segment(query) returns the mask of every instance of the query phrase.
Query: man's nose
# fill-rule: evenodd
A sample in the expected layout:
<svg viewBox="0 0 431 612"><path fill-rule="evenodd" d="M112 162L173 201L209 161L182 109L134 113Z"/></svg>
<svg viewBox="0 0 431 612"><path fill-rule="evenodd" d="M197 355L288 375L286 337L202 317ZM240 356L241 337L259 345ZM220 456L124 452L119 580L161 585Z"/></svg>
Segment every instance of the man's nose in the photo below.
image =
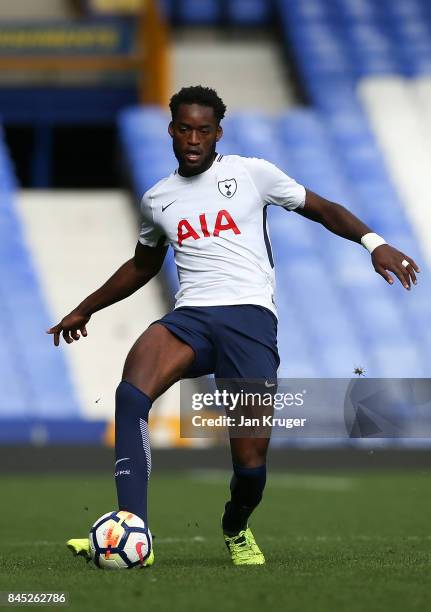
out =
<svg viewBox="0 0 431 612"><path fill-rule="evenodd" d="M199 134L198 130L191 130L189 133L188 143L192 145L194 145L199 144L200 140L199 138Z"/></svg>

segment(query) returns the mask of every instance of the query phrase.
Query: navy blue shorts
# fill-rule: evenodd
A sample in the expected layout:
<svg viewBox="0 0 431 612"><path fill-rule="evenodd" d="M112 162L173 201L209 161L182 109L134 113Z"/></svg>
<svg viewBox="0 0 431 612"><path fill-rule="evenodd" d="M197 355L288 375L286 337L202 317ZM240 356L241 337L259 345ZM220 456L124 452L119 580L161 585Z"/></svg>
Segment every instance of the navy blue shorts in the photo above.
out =
<svg viewBox="0 0 431 612"><path fill-rule="evenodd" d="M276 380L278 367L280 362L277 345L277 318L269 309L256 305L233 305L231 306L181 307L167 314L161 319L155 322L163 325L177 337L192 347L195 354L195 360L184 378L192 378L209 374L214 374L216 378L239 378Z"/></svg>

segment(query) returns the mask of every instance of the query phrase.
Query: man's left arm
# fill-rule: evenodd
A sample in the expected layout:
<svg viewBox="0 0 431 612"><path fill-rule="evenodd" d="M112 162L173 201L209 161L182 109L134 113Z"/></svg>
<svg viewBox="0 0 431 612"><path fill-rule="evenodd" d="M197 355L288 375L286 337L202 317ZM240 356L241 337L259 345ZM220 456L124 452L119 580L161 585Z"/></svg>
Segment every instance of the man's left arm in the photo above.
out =
<svg viewBox="0 0 431 612"><path fill-rule="evenodd" d="M304 207L295 209L298 214L319 223L332 232L346 239L362 244L369 250L373 266L376 272L382 276L389 284L393 284L393 279L389 272L394 273L405 288L409 290L412 282L416 284L416 273L420 270L412 258L389 245L371 229L344 207L328 200L307 189Z"/></svg>

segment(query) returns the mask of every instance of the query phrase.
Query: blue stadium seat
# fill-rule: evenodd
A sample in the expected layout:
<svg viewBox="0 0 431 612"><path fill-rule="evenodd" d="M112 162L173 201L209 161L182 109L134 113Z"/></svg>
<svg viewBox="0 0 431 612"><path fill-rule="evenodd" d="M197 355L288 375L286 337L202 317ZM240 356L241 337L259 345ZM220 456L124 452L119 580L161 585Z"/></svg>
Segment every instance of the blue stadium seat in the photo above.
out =
<svg viewBox="0 0 431 612"><path fill-rule="evenodd" d="M410 76L431 74L431 33L428 25L431 21L431 4L426 0L383 0L379 2L368 0L335 0L331 2L316 0L305 2L278 0L276 4L284 35L293 47L299 69L312 102L324 110L333 110L337 103L345 108L354 107L357 102L355 92L347 92L350 85L365 76L399 74ZM334 82L329 86L328 78Z"/></svg>
<svg viewBox="0 0 431 612"><path fill-rule="evenodd" d="M397 0L397 2L393 2L392 0L381 0L382 8L386 15L390 15L394 18L402 20L407 19L415 19L420 20L424 18L429 8L429 3L425 0Z"/></svg>
<svg viewBox="0 0 431 612"><path fill-rule="evenodd" d="M388 339L384 342L378 342L371 348L374 358L378 361L379 367L380 377L397 378L422 377L427 377L429 371L427 365L421 361L419 354L415 345L407 340L403 339L399 343L396 338L392 342Z"/></svg>
<svg viewBox="0 0 431 612"><path fill-rule="evenodd" d="M379 15L378 3L372 0L335 0L334 4L339 18L349 21L356 21L354 22L362 21L366 23L371 21Z"/></svg>
<svg viewBox="0 0 431 612"><path fill-rule="evenodd" d="M227 23L240 26L264 26L269 23L273 15L273 5L272 0L159 0L163 13L171 20L190 25L196 24L201 25L208 24Z"/></svg>
<svg viewBox="0 0 431 612"><path fill-rule="evenodd" d="M264 25L269 22L271 15L271 3L266 0L230 0L226 3L227 17L230 23L242 25Z"/></svg>
<svg viewBox="0 0 431 612"><path fill-rule="evenodd" d="M0 345L0 380L2 391L0 398L0 419L32 417L79 417L79 407L62 350L54 351L44 332L51 321L46 308L39 283L21 228L21 224L14 207L14 193L16 182L11 163L8 159L6 148L0 134L0 330L2 341Z"/></svg>
<svg viewBox="0 0 431 612"><path fill-rule="evenodd" d="M217 144L217 152L224 155L233 154L241 155L243 152L237 141L236 141L225 133L222 138Z"/></svg>
<svg viewBox="0 0 431 612"><path fill-rule="evenodd" d="M301 0L299 3L298 0L277 0L276 5L283 19L289 16L297 20L323 21L333 14L333 3L328 2L325 0Z"/></svg>
<svg viewBox="0 0 431 612"><path fill-rule="evenodd" d="M169 20L173 19L174 6L175 0L158 0L162 15Z"/></svg>
<svg viewBox="0 0 431 612"><path fill-rule="evenodd" d="M178 14L180 21L189 24L212 24L216 23L220 20L222 15L221 8L221 3L217 0L181 0L178 6Z"/></svg>
<svg viewBox="0 0 431 612"><path fill-rule="evenodd" d="M28 401L28 395L23 384L24 375L21 369L20 357L17 352L13 336L11 333L10 322L11 315L5 307L4 303L0 303L0 331L2 339L0 343L0 377L2 392L2 396L0 400L0 419L11 417L18 417L25 416L28 412L29 408Z"/></svg>
<svg viewBox="0 0 431 612"><path fill-rule="evenodd" d="M314 350L302 318L297 312L289 297L284 291L282 295L278 294L277 297L279 318L278 337L279 350L281 361L281 365L279 376L292 378L299 377L315 377L319 375L318 358Z"/></svg>
<svg viewBox="0 0 431 612"><path fill-rule="evenodd" d="M159 107L148 107L148 111L143 115L140 111L140 107L128 109L119 114L118 121L122 138L127 140L133 145L138 142L142 141L147 144L152 143L154 147L157 143L161 146L170 142L170 138L167 132L167 126L169 119L168 113Z"/></svg>
<svg viewBox="0 0 431 612"><path fill-rule="evenodd" d="M313 235L308 222L304 219L294 214L290 214L286 211L272 205L269 209L268 219L271 239L271 241L285 246L276 253L276 260L281 263L285 259L300 257L314 253L316 247Z"/></svg>
<svg viewBox="0 0 431 612"><path fill-rule="evenodd" d="M162 269L166 279L172 298L179 289L179 283L177 271L174 260L174 257L172 249L169 249L164 262Z"/></svg>

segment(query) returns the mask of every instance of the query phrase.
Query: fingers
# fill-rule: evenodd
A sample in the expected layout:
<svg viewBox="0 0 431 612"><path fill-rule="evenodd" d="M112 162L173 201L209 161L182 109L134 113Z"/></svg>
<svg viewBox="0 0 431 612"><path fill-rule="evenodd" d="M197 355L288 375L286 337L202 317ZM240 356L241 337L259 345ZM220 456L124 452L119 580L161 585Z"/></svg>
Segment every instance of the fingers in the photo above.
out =
<svg viewBox="0 0 431 612"><path fill-rule="evenodd" d="M81 337L79 331L78 333L78 328L73 328L70 330L70 334L73 340L78 341L80 338ZM85 325L79 329L79 330L84 338L85 337L87 336L87 331Z"/></svg>
<svg viewBox="0 0 431 612"><path fill-rule="evenodd" d="M411 289L409 272L401 265L392 265L388 270L395 274L398 279L405 289L409 290ZM381 266L374 269L390 284L392 285L394 281L392 277L386 269Z"/></svg>
<svg viewBox="0 0 431 612"><path fill-rule="evenodd" d="M404 259L406 259L414 270L416 271L414 272L420 273L420 270L418 266L414 260L410 257L406 255L403 255Z"/></svg>
<svg viewBox="0 0 431 612"><path fill-rule="evenodd" d="M392 285L394 281L391 275L382 267L376 267L375 269L377 273L381 275L388 283Z"/></svg>
<svg viewBox="0 0 431 612"><path fill-rule="evenodd" d="M396 275L405 289L410 290L411 288L410 276L407 270L404 266L400 265L398 266L394 267L393 271Z"/></svg>
<svg viewBox="0 0 431 612"><path fill-rule="evenodd" d="M409 263L409 265L405 267L405 268L409 274L412 281L415 285L417 284L417 280L415 272L412 266Z"/></svg>
<svg viewBox="0 0 431 612"><path fill-rule="evenodd" d="M47 334L53 334L54 338L54 345L59 347L60 339L61 334L64 340L67 344L71 344L73 341L77 341L80 339L81 335L85 337L87 336L87 332L86 325L82 323L82 319L79 323L77 322L68 322L66 317L57 325L47 330Z"/></svg>
<svg viewBox="0 0 431 612"><path fill-rule="evenodd" d="M74 329L63 329L62 325L58 323L58 325L49 329L46 333L53 334L54 338L54 345L59 347L60 339L60 335L62 335L66 343L69 344L73 342L73 340L79 340L80 336L76 328ZM85 333L82 334L87 336L87 333L84 326Z"/></svg>
<svg viewBox="0 0 431 612"><path fill-rule="evenodd" d="M54 344L58 347L60 334L62 334L62 335L64 339L67 344L71 344L74 340L77 341L80 339L80 335L78 332L77 328L73 328L69 329L61 329L55 334L54 339ZM56 340L57 337L57 342Z"/></svg>
<svg viewBox="0 0 431 612"><path fill-rule="evenodd" d="M62 334L64 339L67 344L71 344L73 341L70 335L70 330L64 328Z"/></svg>
<svg viewBox="0 0 431 612"><path fill-rule="evenodd" d="M399 280L403 287L410 291L410 277L405 267L401 265L401 261L400 263L394 262L396 261L392 261L384 267L394 273Z"/></svg>
<svg viewBox="0 0 431 612"><path fill-rule="evenodd" d="M373 251L371 255L375 271L381 275L389 284L393 284L394 281L389 272L394 273L405 289L411 290L411 283L417 284L416 273L420 272L419 267L413 259L394 248L389 245L382 245Z"/></svg>
<svg viewBox="0 0 431 612"><path fill-rule="evenodd" d="M417 283L417 278L415 272L418 273L420 272L419 268L413 259L408 256L404 255L404 260L405 260L410 264L407 266L405 266L405 268L409 274L412 281L416 286Z"/></svg>
<svg viewBox="0 0 431 612"><path fill-rule="evenodd" d="M417 284L416 272L420 272L419 268L416 263L412 258L408 256L403 254L402 252L398 252L402 259L400 263L394 263L392 270L396 274L400 281L407 290L411 290L411 282Z"/></svg>
<svg viewBox="0 0 431 612"><path fill-rule="evenodd" d="M46 333L55 335L54 336L54 345L57 346L59 345L59 339L61 331L61 324L59 324L49 329Z"/></svg>

